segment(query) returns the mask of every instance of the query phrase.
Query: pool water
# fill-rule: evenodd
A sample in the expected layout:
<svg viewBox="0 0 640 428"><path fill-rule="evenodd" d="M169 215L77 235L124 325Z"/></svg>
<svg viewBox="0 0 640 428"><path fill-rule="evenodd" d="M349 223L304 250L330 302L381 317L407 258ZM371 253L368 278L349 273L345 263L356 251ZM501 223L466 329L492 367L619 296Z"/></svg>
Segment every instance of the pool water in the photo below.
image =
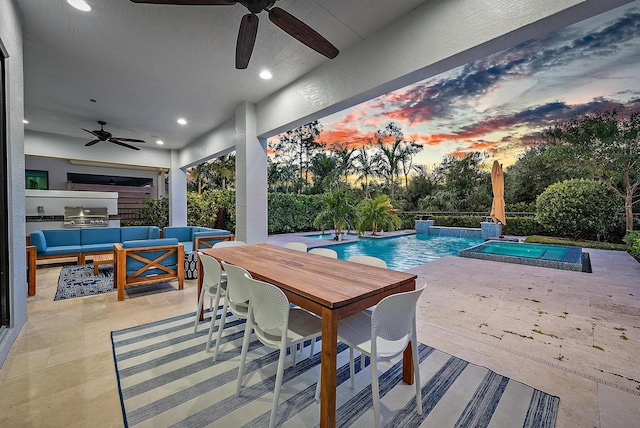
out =
<svg viewBox="0 0 640 428"><path fill-rule="evenodd" d="M505 242L489 241L473 247L466 249L460 252L460 256L495 261L567 270L571 270L580 272L583 271L582 248L578 247L570 247L551 245Z"/></svg>
<svg viewBox="0 0 640 428"><path fill-rule="evenodd" d="M568 247L553 246L537 244L536 245L505 242L493 242L492 244L482 247L478 252L493 254L540 259L562 261L565 257L567 253Z"/></svg>
<svg viewBox="0 0 640 428"><path fill-rule="evenodd" d="M415 234L396 237L379 239L361 238L355 242L345 243L327 246L338 253L338 258L345 260L354 255L367 255L381 258L386 262L389 269L403 271L448 255L457 256L460 250L482 243L482 239L459 238L435 236L422 234L416 235Z"/></svg>
<svg viewBox="0 0 640 428"><path fill-rule="evenodd" d="M336 234L332 233L327 233L323 234L318 234L304 235L305 238L319 239L326 240L330 240L334 238ZM356 239L356 235L354 235L348 234L350 235L343 234L343 236L347 235L345 236Z"/></svg>

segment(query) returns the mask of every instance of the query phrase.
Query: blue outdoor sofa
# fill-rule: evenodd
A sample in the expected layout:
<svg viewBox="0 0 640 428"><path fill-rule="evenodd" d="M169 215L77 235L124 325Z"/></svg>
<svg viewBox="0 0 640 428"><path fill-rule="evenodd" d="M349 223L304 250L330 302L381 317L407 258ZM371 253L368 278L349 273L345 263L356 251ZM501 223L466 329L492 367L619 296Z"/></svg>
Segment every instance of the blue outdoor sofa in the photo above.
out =
<svg viewBox="0 0 640 428"><path fill-rule="evenodd" d="M86 255L108 254L114 251L113 243L121 243L125 241L159 239L160 229L155 226L134 226L132 227L104 227L71 229L34 230L30 235L30 244L36 247L36 259L46 259L76 257L79 265L85 264Z"/></svg>
<svg viewBox="0 0 640 428"><path fill-rule="evenodd" d="M162 233L162 238L176 238L178 242L184 245L184 252L187 254L200 249L211 248L215 243L234 239L234 235L227 230L193 226L172 226L163 228Z"/></svg>
<svg viewBox="0 0 640 428"><path fill-rule="evenodd" d="M190 226L165 227L162 231L156 226L134 226L130 227L97 227L91 228L69 229L35 230L30 235L30 245L36 246L36 260L57 258L76 257L79 265L85 264L85 256L114 253L114 243L123 243L129 241L153 240L160 238L176 238L179 243L183 244L185 253L190 253L195 249L209 248L217 242L225 240L233 240L234 236L227 230Z"/></svg>

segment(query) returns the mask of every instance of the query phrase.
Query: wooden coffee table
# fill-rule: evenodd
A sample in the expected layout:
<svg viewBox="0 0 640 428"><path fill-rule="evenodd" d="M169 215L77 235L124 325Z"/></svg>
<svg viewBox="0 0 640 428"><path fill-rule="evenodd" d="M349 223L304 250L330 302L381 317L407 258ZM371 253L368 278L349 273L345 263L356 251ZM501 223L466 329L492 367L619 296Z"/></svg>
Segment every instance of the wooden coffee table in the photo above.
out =
<svg viewBox="0 0 640 428"><path fill-rule="evenodd" d="M107 264L113 264L114 260L113 252L109 254L102 254L96 255L93 257L94 271L94 276L99 274L99 266Z"/></svg>

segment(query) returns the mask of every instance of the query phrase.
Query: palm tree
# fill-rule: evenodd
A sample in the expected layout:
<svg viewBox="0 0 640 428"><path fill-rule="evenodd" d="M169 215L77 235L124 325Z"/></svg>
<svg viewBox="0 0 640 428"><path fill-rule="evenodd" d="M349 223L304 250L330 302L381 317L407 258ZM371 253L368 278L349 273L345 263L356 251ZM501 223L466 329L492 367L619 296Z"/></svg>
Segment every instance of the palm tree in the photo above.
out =
<svg viewBox="0 0 640 428"><path fill-rule="evenodd" d="M388 195L382 195L372 199L365 199L356 207L357 215L357 230L360 235L367 230L371 230L373 237L377 235L378 230L386 230L390 231L395 230L400 227L401 222L389 200Z"/></svg>
<svg viewBox="0 0 640 428"><path fill-rule="evenodd" d="M373 176L375 171L375 166L374 161L371 157L366 150L366 146L363 145L359 150L359 152L356 156L357 165L355 170L360 173L357 177L356 181L364 181L365 193L365 197L368 198L370 197L369 190L369 177Z"/></svg>
<svg viewBox="0 0 640 428"><path fill-rule="evenodd" d="M314 221L314 226L322 230L328 225L333 228L335 233L334 240L340 240L341 235L344 230L351 227L353 217L354 209L348 197L347 192L343 190L331 192L323 198L326 205L325 209L318 213Z"/></svg>

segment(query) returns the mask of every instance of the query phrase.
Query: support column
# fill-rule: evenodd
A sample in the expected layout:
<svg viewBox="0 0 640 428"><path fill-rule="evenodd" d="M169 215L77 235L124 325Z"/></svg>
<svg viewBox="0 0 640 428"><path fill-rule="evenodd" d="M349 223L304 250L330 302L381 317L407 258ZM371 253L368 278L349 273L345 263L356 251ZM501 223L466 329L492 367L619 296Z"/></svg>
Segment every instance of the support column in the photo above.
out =
<svg viewBox="0 0 640 428"><path fill-rule="evenodd" d="M179 159L179 152L176 150L171 150L171 168L169 172L169 225L174 226L187 226L187 186L186 171L180 168Z"/></svg>
<svg viewBox="0 0 640 428"><path fill-rule="evenodd" d="M256 105L244 102L237 107L235 113L235 125L234 140L236 151L236 239L252 243L263 243L267 241L267 164L266 139L259 139L256 135Z"/></svg>

